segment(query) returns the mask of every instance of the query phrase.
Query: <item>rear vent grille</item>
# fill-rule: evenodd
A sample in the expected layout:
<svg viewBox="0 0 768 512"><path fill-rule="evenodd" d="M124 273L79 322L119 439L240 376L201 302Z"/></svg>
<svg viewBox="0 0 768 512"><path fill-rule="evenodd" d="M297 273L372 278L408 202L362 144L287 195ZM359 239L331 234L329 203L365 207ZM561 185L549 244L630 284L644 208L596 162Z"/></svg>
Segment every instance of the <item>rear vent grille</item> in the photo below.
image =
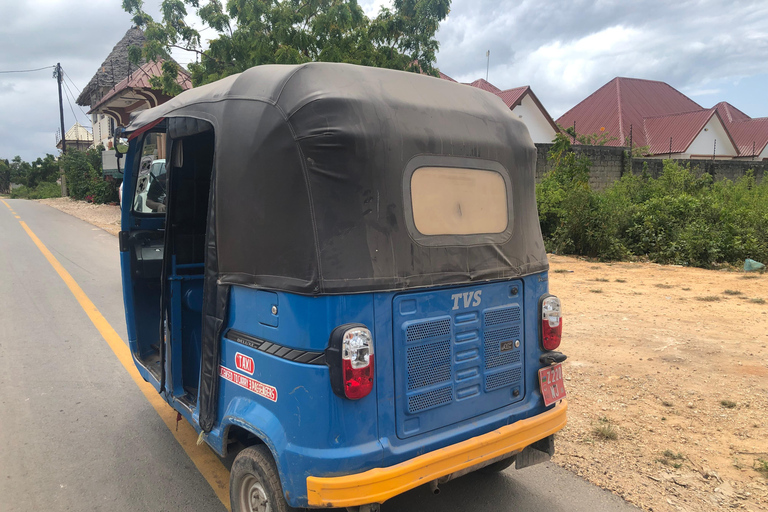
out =
<svg viewBox="0 0 768 512"><path fill-rule="evenodd" d="M484 333L484 338L486 342L491 341L503 341L519 339L521 335L521 328L519 325L514 327L504 328L492 331L488 331Z"/></svg>
<svg viewBox="0 0 768 512"><path fill-rule="evenodd" d="M453 400L453 390L451 386L445 387L408 397L408 408L410 413L422 411L431 408L449 403Z"/></svg>
<svg viewBox="0 0 768 512"><path fill-rule="evenodd" d="M491 391L516 384L521 380L522 373L521 368L517 367L512 369L493 374L487 375L485 381L486 391Z"/></svg>
<svg viewBox="0 0 768 512"><path fill-rule="evenodd" d="M409 347L407 351L408 381L408 391L451 380L451 348L449 340L441 342L437 342Z"/></svg>
<svg viewBox="0 0 768 512"><path fill-rule="evenodd" d="M519 306L487 311L484 316L486 326L491 326L505 323L518 322L521 320L521 310Z"/></svg>
<svg viewBox="0 0 768 512"><path fill-rule="evenodd" d="M516 349L503 352L500 351L500 341L490 340L486 339L484 348L485 352L485 368L490 369L510 364L521 363L521 349Z"/></svg>
<svg viewBox="0 0 768 512"><path fill-rule="evenodd" d="M419 323L408 326L406 331L407 337L407 342L412 342L432 338L446 336L450 335L450 319L445 319Z"/></svg>

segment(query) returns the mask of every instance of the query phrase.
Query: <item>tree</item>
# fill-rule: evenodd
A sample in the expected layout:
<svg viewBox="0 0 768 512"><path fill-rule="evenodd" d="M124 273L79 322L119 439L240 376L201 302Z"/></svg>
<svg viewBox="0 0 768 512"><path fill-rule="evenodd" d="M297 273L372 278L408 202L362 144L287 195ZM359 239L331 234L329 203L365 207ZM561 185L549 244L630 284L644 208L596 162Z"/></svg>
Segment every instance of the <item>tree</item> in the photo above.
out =
<svg viewBox="0 0 768 512"><path fill-rule="evenodd" d="M16 155L10 162L10 182L16 184L27 185L27 177L31 167L29 163L22 160L20 156Z"/></svg>
<svg viewBox="0 0 768 512"><path fill-rule="evenodd" d="M269 64L297 64L314 61L350 63L438 75L434 65L439 44L435 37L440 22L448 16L451 0L395 0L392 9L382 8L377 18L369 19L355 0L229 0L225 7L221 0L162 0L162 21L156 21L143 10L143 0L123 0L123 8L132 15L135 24L144 29L147 40L143 48L131 47L131 60L163 61L163 76L152 79L152 86L162 88L167 94L178 94L182 90L175 81L180 67L168 56L172 47L195 53L199 61L188 65L194 86L209 83L258 65ZM212 29L217 35L208 41L208 48L203 50L200 31L193 29L185 20L188 6L194 8L206 27Z"/></svg>
<svg viewBox="0 0 768 512"><path fill-rule="evenodd" d="M26 186L32 189L42 182L54 182L58 179L59 171L58 163L55 157L47 153L45 158L38 158L31 164L27 173Z"/></svg>
<svg viewBox="0 0 768 512"><path fill-rule="evenodd" d="M6 160L0 159L0 193L6 193L10 192L10 182L11 184L10 175L10 163Z"/></svg>

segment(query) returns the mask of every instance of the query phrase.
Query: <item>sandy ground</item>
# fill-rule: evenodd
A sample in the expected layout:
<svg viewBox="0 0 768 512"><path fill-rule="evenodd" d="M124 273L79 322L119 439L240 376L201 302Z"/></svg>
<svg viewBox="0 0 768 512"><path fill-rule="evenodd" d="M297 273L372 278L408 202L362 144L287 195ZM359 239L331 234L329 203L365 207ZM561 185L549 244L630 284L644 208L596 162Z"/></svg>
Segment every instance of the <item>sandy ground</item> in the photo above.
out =
<svg viewBox="0 0 768 512"><path fill-rule="evenodd" d="M768 474L756 470L768 457L768 276L640 263L598 264L562 256L551 256L550 291L562 298L564 311L564 334L561 350L569 356L564 372L570 401L569 426L557 437L555 462L648 511L706 511L720 509L768 510Z"/></svg>
<svg viewBox="0 0 768 512"><path fill-rule="evenodd" d="M94 204L83 201L76 201L66 197L61 198L43 199L37 201L53 207L103 229L116 236L120 230L120 206L100 205Z"/></svg>
<svg viewBox="0 0 768 512"><path fill-rule="evenodd" d="M642 263L594 263L563 256L551 256L550 291L562 298L564 310L564 335L561 350L569 356L564 368L570 406L568 427L557 436L555 463L649 511L707 511L725 509L768 511L768 472L758 472L763 460L768 464L768 276L732 271L717 271ZM63 198L40 201L116 234L119 230L120 207L88 204Z"/></svg>

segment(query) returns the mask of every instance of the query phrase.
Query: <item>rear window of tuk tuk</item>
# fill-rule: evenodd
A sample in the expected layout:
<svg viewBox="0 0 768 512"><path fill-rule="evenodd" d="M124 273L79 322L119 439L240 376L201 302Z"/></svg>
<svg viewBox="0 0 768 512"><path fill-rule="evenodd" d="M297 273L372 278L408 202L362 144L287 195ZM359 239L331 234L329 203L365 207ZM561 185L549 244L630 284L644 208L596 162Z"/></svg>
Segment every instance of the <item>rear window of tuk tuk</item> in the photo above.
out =
<svg viewBox="0 0 768 512"><path fill-rule="evenodd" d="M417 156L407 164L403 177L403 199L407 227L412 238L421 245L432 246L443 246L493 244L502 244L511 238L513 224L512 187L509 172L498 162L480 159L437 156Z"/></svg>

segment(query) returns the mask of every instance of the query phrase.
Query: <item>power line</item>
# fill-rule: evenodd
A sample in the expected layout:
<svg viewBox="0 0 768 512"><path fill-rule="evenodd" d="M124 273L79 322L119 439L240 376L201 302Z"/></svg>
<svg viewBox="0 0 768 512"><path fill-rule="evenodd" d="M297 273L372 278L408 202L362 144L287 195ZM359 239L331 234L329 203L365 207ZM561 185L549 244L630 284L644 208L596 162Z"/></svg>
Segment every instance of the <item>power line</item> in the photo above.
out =
<svg viewBox="0 0 768 512"><path fill-rule="evenodd" d="M81 91L72 80L66 72L67 71L64 71L64 75L67 80L69 80L70 84L79 92L77 93L81 93Z"/></svg>
<svg viewBox="0 0 768 512"><path fill-rule="evenodd" d="M19 70L12 70L0 71L0 73L4 74L11 73L23 73L39 71L49 69L55 68L55 66L48 66L44 67L35 69Z"/></svg>
<svg viewBox="0 0 768 512"><path fill-rule="evenodd" d="M66 83L67 82L63 82L65 86L65 90L67 101L73 114L73 117L76 123L77 121L78 123L77 118L74 109L72 105L72 101L70 101L70 97L74 96L69 88ZM87 126L91 126L89 122Z"/></svg>
<svg viewBox="0 0 768 512"><path fill-rule="evenodd" d="M73 100L78 107L78 108L84 116L85 118L90 120L89 116L84 112L80 106L81 105L77 105L74 93L73 93L69 87L66 82L63 82L67 91L68 91L69 96L71 96Z"/></svg>

